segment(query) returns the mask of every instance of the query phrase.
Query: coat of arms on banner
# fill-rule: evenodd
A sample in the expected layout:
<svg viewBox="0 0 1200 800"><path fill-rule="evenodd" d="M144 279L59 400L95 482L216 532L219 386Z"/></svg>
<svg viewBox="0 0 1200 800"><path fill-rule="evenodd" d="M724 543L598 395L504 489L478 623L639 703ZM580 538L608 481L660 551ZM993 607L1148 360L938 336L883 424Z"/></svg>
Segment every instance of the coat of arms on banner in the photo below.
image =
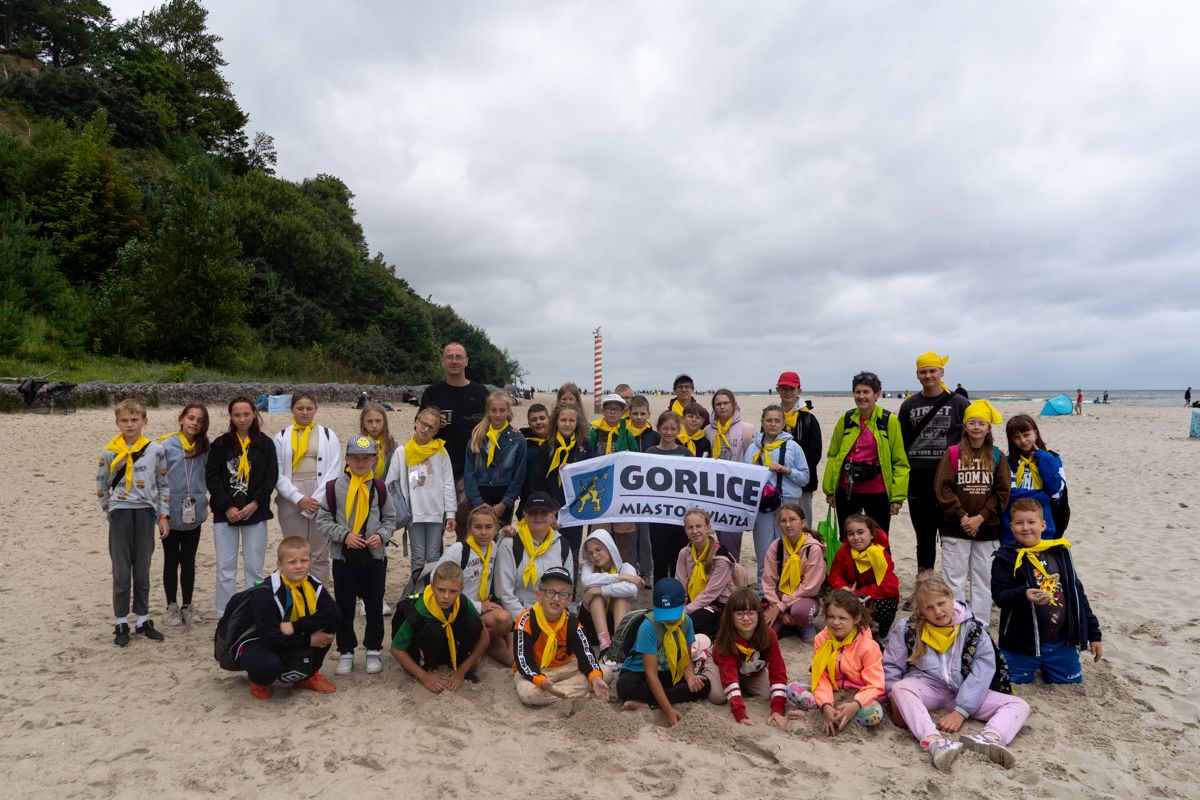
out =
<svg viewBox="0 0 1200 800"><path fill-rule="evenodd" d="M575 498L571 510L573 517L585 521L604 515L610 504L614 468L610 465L599 469L570 477L574 488Z"/></svg>

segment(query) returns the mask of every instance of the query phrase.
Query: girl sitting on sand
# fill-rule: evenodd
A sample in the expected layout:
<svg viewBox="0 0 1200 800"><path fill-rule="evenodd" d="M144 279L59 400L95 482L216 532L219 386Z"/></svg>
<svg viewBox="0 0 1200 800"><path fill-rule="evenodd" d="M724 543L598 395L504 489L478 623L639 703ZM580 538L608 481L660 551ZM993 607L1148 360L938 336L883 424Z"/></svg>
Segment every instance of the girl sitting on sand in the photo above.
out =
<svg viewBox="0 0 1200 800"><path fill-rule="evenodd" d="M986 755L990 760L1007 768L1015 765L1015 756L1008 748L1031 711L1024 699L989 689L997 670L997 654L983 624L973 617L966 605L959 601L944 580L931 570L918 574L914 594L914 616L892 629L883 658L885 682L893 707L893 718L899 717L928 753L931 763L939 770L948 771L963 746ZM957 742L950 742L943 734L958 732L967 718L986 721L982 734L961 736ZM952 708L935 725L928 710L939 708Z"/></svg>
<svg viewBox="0 0 1200 800"><path fill-rule="evenodd" d="M851 590L865 605L877 628L877 637L882 640L888 636L897 611L899 599L899 582L890 553L890 545L887 535L871 517L861 513L848 516L844 530L845 541L838 550L831 565L828 580L830 588Z"/></svg>
<svg viewBox="0 0 1200 800"><path fill-rule="evenodd" d="M601 527L590 532L584 543L584 557L580 580L584 591L579 614L585 632L594 633L602 659L611 645L611 633L629 610L629 602L644 585L633 565L622 561L616 546L608 532Z"/></svg>
<svg viewBox="0 0 1200 800"><path fill-rule="evenodd" d="M826 577L826 566L824 542L807 528L803 508L796 502L787 502L779 508L775 516L782 535L767 548L760 586L767 607L765 620L777 636L787 627L799 632L805 641L812 641L815 632L812 622L819 605L819 596Z"/></svg>
<svg viewBox="0 0 1200 800"><path fill-rule="evenodd" d="M848 590L836 589L825 599L824 612L826 626L815 638L810 684L807 688L796 682L789 685L789 696L802 710L821 709L825 734L834 736L841 732L851 720L864 727L876 727L883 719L881 700L886 696L881 651L870 631L871 617L858 598Z"/></svg>
<svg viewBox="0 0 1200 800"><path fill-rule="evenodd" d="M757 592L751 587L742 587L734 591L721 614L717 635L704 673L710 680L709 700L715 704L728 703L735 719L742 725L754 725L747 713L742 694L744 689L750 695L770 699L770 714L767 720L767 726L786 728L787 720L784 714L787 694L787 673L777 638L765 619Z"/></svg>
<svg viewBox="0 0 1200 800"><path fill-rule="evenodd" d="M691 619L696 633L711 637L716 634L723 607L737 586L735 575L735 563L728 551L716 541L708 513L700 508L692 508L683 516L684 532L690 544L679 552L676 564L675 577L685 588L688 601L684 610Z"/></svg>
<svg viewBox="0 0 1200 800"><path fill-rule="evenodd" d="M1019 414L1010 419L1005 428L1008 445L1008 463L1013 475L1009 504L1003 512L1001 546L1014 541L1010 520L1011 504L1022 497L1031 497L1042 505L1046 529L1042 538L1056 539L1065 533L1066 519L1057 519L1055 515L1064 498L1065 484L1061 458L1046 447L1034 418L1026 414ZM1061 532L1056 525L1059 520L1063 523Z"/></svg>
<svg viewBox="0 0 1200 800"><path fill-rule="evenodd" d="M475 608L490 636L488 654L499 663L507 667L512 664L513 656L512 642L513 616L496 601L493 589L493 580L496 574L496 557L500 546L495 540L502 526L492 507L483 504L471 509L464 521L465 538L448 547L438 563L451 562L459 565L463 573L462 596L468 599ZM432 417L440 418L436 410Z"/></svg>

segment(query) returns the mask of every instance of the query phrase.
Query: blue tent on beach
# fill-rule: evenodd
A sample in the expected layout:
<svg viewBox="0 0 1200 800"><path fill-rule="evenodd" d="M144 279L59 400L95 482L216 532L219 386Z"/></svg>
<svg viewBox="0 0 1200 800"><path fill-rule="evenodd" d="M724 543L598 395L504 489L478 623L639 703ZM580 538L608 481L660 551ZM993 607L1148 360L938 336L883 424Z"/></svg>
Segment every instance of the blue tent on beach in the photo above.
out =
<svg viewBox="0 0 1200 800"><path fill-rule="evenodd" d="M1072 413L1073 405L1072 401L1067 394L1060 394L1047 400L1044 405L1039 416L1052 416L1069 415Z"/></svg>

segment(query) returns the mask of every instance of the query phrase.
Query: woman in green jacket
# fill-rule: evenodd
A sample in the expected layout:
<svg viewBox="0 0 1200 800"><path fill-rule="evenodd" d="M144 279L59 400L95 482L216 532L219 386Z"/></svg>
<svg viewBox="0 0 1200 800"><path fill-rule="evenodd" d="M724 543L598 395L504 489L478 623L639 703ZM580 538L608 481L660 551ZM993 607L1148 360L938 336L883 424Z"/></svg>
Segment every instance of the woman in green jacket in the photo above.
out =
<svg viewBox="0 0 1200 800"><path fill-rule="evenodd" d="M907 495L909 467L898 417L877 405L881 392L881 382L874 373L863 372L853 376L852 387L856 408L840 416L831 437L827 463L822 487L828 503L836 509L840 531L848 515L861 511L874 519L885 532L889 530L891 517L898 513Z"/></svg>

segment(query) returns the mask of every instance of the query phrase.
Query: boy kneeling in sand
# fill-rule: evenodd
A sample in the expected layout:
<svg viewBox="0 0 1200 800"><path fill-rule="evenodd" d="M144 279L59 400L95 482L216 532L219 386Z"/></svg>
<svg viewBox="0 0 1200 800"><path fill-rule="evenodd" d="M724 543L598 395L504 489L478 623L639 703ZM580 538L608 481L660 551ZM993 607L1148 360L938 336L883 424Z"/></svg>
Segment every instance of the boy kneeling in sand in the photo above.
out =
<svg viewBox="0 0 1200 800"><path fill-rule="evenodd" d="M236 648L236 662L249 675L251 695L260 699L269 699L273 694L272 684L279 680L295 688L309 689L326 695L336 689L319 671L332 642L339 620L338 606L321 583L309 574L312 558L309 542L301 537L287 537L277 548L277 569L253 590L249 605L254 628L242 636Z"/></svg>
<svg viewBox="0 0 1200 800"><path fill-rule="evenodd" d="M603 702L608 700L609 692L604 673L595 658L577 617L566 609L572 593L572 575L567 569L553 565L542 573L533 606L522 611L515 622L514 653L514 680L519 698L524 704L534 706L551 704L557 699L584 697L590 692Z"/></svg>
<svg viewBox="0 0 1200 800"><path fill-rule="evenodd" d="M400 602L396 618L404 620L394 634L391 652L398 663L432 693L440 693L444 690L457 691L466 679L477 683L473 670L490 645L489 634L473 604L463 597L464 573L457 563L441 562L434 570L421 596L413 595ZM449 666L450 672L445 674L433 671L442 666Z"/></svg>

